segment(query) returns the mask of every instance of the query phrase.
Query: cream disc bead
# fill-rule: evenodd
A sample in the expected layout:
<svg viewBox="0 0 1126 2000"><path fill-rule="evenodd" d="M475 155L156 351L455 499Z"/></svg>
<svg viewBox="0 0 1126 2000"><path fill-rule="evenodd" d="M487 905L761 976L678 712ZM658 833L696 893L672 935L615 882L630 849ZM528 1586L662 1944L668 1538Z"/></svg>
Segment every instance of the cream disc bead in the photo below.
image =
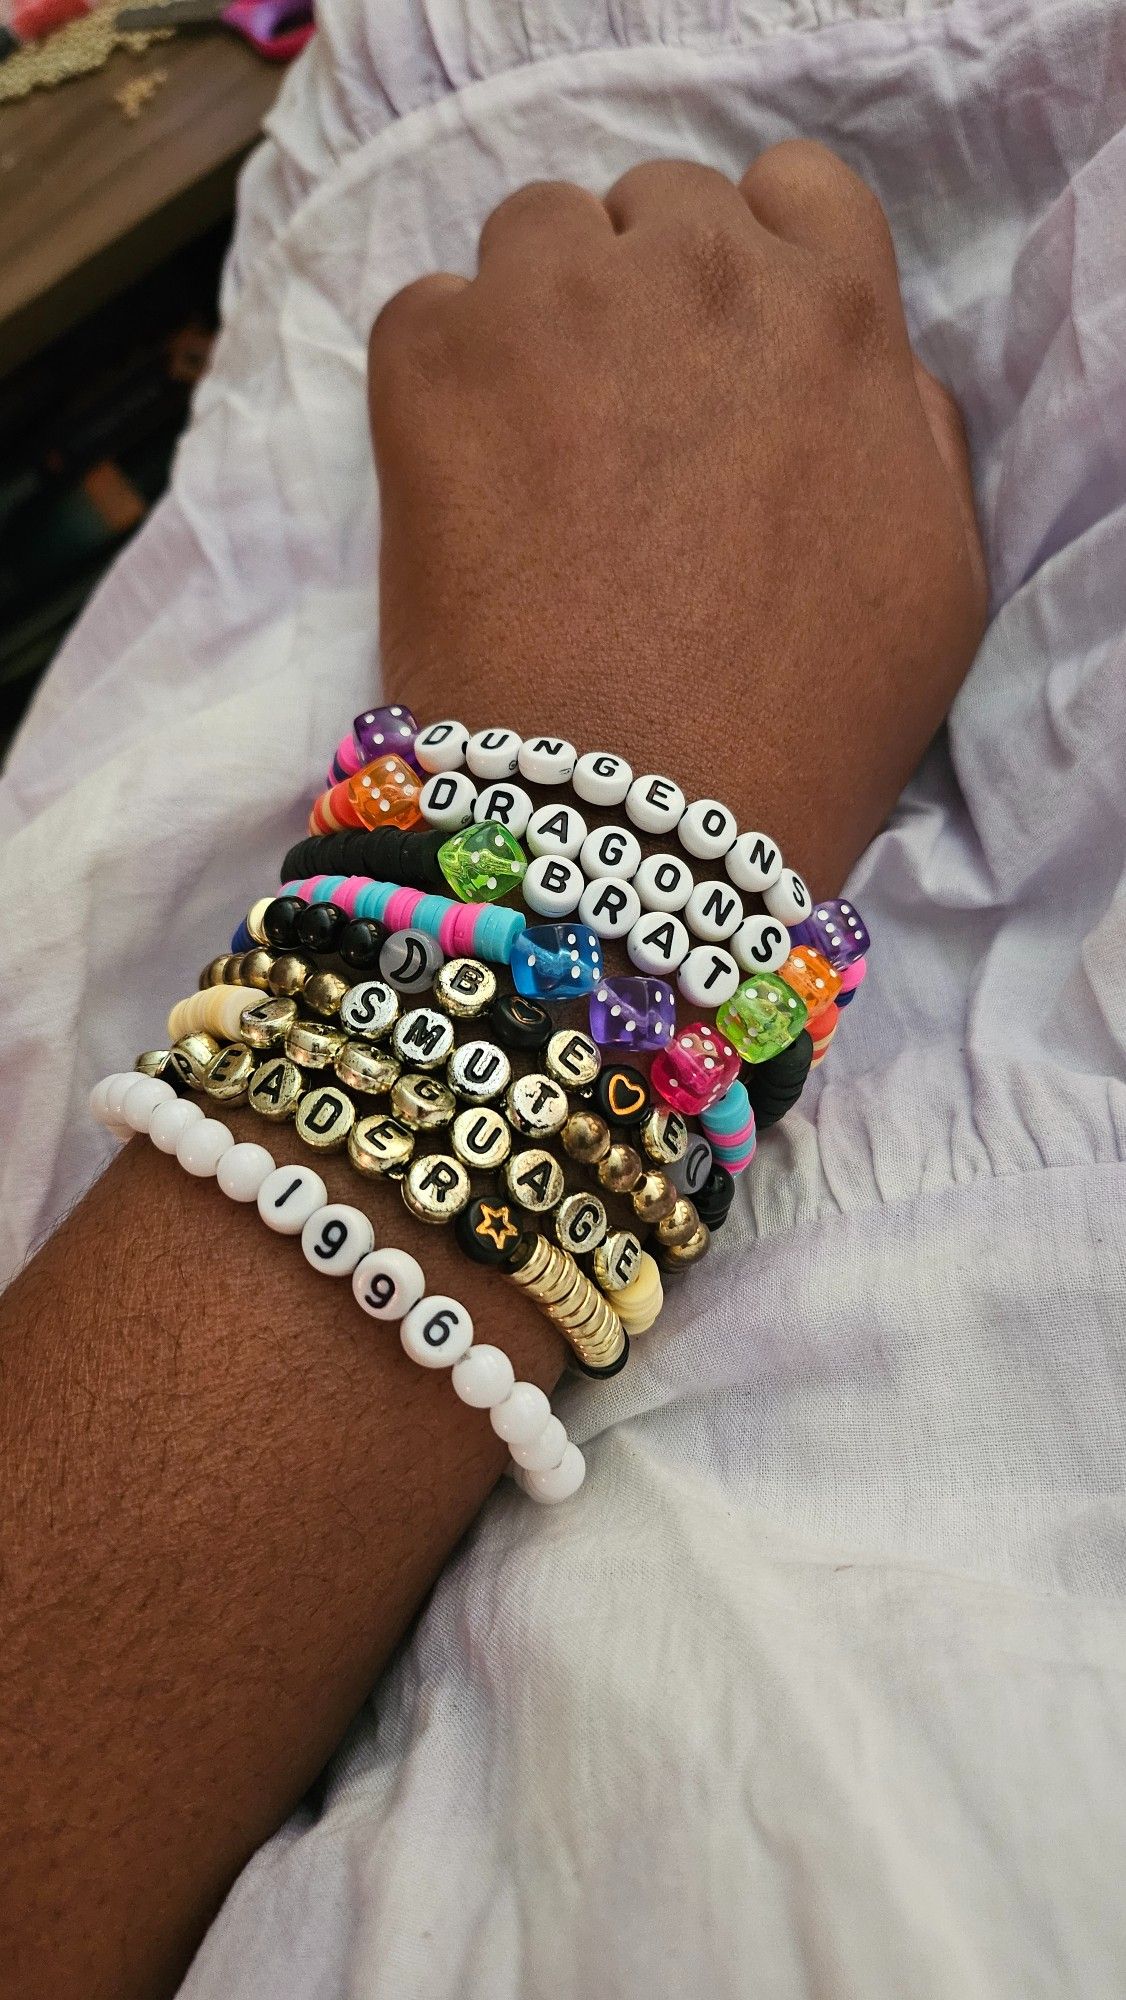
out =
<svg viewBox="0 0 1126 2000"><path fill-rule="evenodd" d="M577 858L587 837L587 822L577 810L565 805L545 805L533 812L526 827L526 843L532 856L559 855L572 860Z"/></svg>
<svg viewBox="0 0 1126 2000"><path fill-rule="evenodd" d="M570 783L577 761L577 753L573 745L563 739L557 739L544 734L524 739L518 755L518 770L526 781L544 786L558 787Z"/></svg>
<svg viewBox="0 0 1126 2000"><path fill-rule="evenodd" d="M265 914L274 899L268 896L259 899L251 906L246 919L247 930L257 943L265 945L268 941L263 925Z"/></svg>
<svg viewBox="0 0 1126 2000"><path fill-rule="evenodd" d="M516 839L521 839L525 833L533 811L533 802L528 792L515 783L498 782L490 785L478 795L474 818L479 823L497 823L503 825Z"/></svg>
<svg viewBox="0 0 1126 2000"><path fill-rule="evenodd" d="M469 738L465 756L466 767L474 777L485 780L496 780L508 777L516 772L522 739L517 732L506 728L490 728L477 732Z"/></svg>
<svg viewBox="0 0 1126 2000"><path fill-rule="evenodd" d="M745 919L730 940L730 950L746 973L775 971L788 957L791 946L789 932L778 918L756 915Z"/></svg>
<svg viewBox="0 0 1126 2000"><path fill-rule="evenodd" d="M308 1166L278 1166L260 1187L257 1198L258 1213L267 1226L276 1233L288 1236L299 1236L309 1218L327 1204L327 1187L320 1175Z"/></svg>
<svg viewBox="0 0 1126 2000"><path fill-rule="evenodd" d="M692 870L682 857L672 853L660 852L646 858L640 865L633 879L643 907L653 911L675 912L684 908L693 890L694 880Z"/></svg>
<svg viewBox="0 0 1126 2000"><path fill-rule="evenodd" d="M166 1101L159 1105L153 1113L149 1124L148 1135L152 1144L159 1150L168 1155L175 1155L181 1133L190 1125L201 1121L206 1116L201 1106L193 1100L175 1098L170 1102Z"/></svg>
<svg viewBox="0 0 1126 2000"><path fill-rule="evenodd" d="M704 942L719 943L732 935L743 921L745 913L741 898L728 881L706 879L696 883L684 908L684 917L691 931Z"/></svg>
<svg viewBox="0 0 1126 2000"><path fill-rule="evenodd" d="M362 1258L373 1249L374 1229L367 1215L353 1205L344 1203L329 1203L316 1209L307 1219L301 1231L301 1248L309 1264L321 1274L333 1277L350 1276Z"/></svg>
<svg viewBox="0 0 1126 2000"><path fill-rule="evenodd" d="M175 1093L170 1085L162 1080L137 1075L133 1085L124 1094L122 1105L122 1119L134 1132L147 1135L150 1127L152 1115L161 1103L175 1100Z"/></svg>
<svg viewBox="0 0 1126 2000"><path fill-rule="evenodd" d="M809 917L813 906L812 896L802 877L794 869L784 868L779 877L763 894L763 899L768 912L788 925L796 925Z"/></svg>
<svg viewBox="0 0 1126 2000"><path fill-rule="evenodd" d="M218 1163L216 1177L220 1189L229 1199L241 1203L255 1202L264 1182L275 1171L276 1161L265 1147L251 1142L238 1142L223 1154Z"/></svg>
<svg viewBox="0 0 1126 2000"><path fill-rule="evenodd" d="M555 1469L561 1462L569 1441L566 1429L559 1418L552 1414L539 1436L529 1445L513 1444L510 1448L511 1457L515 1464L525 1471L547 1471Z"/></svg>
<svg viewBox="0 0 1126 2000"><path fill-rule="evenodd" d="M578 858L587 879L611 878L629 880L634 876L641 861L641 847L635 835L627 828L617 825L609 824L593 830L584 840Z"/></svg>
<svg viewBox="0 0 1126 2000"><path fill-rule="evenodd" d="M418 796L419 810L430 826L447 831L460 830L473 822L477 799L477 790L470 778L460 771L440 771L427 779Z"/></svg>
<svg viewBox="0 0 1126 2000"><path fill-rule="evenodd" d="M470 732L457 720L447 719L428 726L416 735L413 745L413 753L418 764L428 774L459 770L464 762Z"/></svg>
<svg viewBox="0 0 1126 2000"><path fill-rule="evenodd" d="M721 802L714 799L700 799L689 804L677 827L677 836L685 851L699 859L709 860L722 858L733 845L738 829L734 814Z"/></svg>
<svg viewBox="0 0 1126 2000"><path fill-rule="evenodd" d="M676 971L677 988L692 1006L713 1010L732 997L743 977L740 967L731 952L721 946L700 944L691 949Z"/></svg>
<svg viewBox="0 0 1126 2000"><path fill-rule="evenodd" d="M636 778L630 787L625 800L626 813L632 824L648 834L658 835L670 832L677 826L685 810L686 802L684 793L672 779L649 772Z"/></svg>
<svg viewBox="0 0 1126 2000"><path fill-rule="evenodd" d="M568 916L576 910L585 886L585 878L574 861L558 855L541 855L528 865L521 887L525 904L537 915L552 918Z"/></svg>
<svg viewBox="0 0 1126 2000"><path fill-rule="evenodd" d="M421 1266L411 1254L392 1246L372 1250L360 1260L352 1274L352 1289L357 1302L365 1313L377 1319L401 1320L425 1295L425 1277Z"/></svg>
<svg viewBox="0 0 1126 2000"><path fill-rule="evenodd" d="M511 1361L503 1351L491 1344L483 1343L471 1347L455 1365L451 1379L455 1394L466 1406L478 1409L491 1409L504 1402L514 1386L515 1378Z"/></svg>
<svg viewBox="0 0 1126 2000"><path fill-rule="evenodd" d="M449 1295L425 1295L404 1317L400 1329L400 1340L404 1350L413 1361L428 1369L451 1368L467 1354L473 1343L473 1318L462 1304Z"/></svg>
<svg viewBox="0 0 1126 2000"><path fill-rule="evenodd" d="M640 972L657 976L671 977L689 952L691 940L685 924L675 914L647 913L633 926L626 940L628 957Z"/></svg>
<svg viewBox="0 0 1126 2000"><path fill-rule="evenodd" d="M751 893L762 893L778 880L783 866L781 852L777 845L767 834L757 831L748 831L740 834L725 856L725 866L728 876L738 889Z"/></svg>
<svg viewBox="0 0 1126 2000"><path fill-rule="evenodd" d="M519 1474L519 1483L523 1491L539 1504L557 1504L573 1496L582 1485L585 1478L586 1463L582 1453L574 1443L569 1442L559 1467L543 1472L523 1471Z"/></svg>
<svg viewBox="0 0 1126 2000"><path fill-rule="evenodd" d="M633 772L629 763L615 754L603 751L594 751L581 756L575 765L572 781L576 794L586 802L605 807L612 807L624 803L633 780Z"/></svg>
<svg viewBox="0 0 1126 2000"><path fill-rule="evenodd" d="M504 1401L491 1408L490 1421L495 1434L510 1445L529 1445L540 1436L552 1414L548 1397L536 1384L518 1380Z"/></svg>
<svg viewBox="0 0 1126 2000"><path fill-rule="evenodd" d="M632 882L617 877L607 877L588 882L580 897L578 907L579 919L603 939L620 938L627 935L642 914L641 901Z"/></svg>
<svg viewBox="0 0 1126 2000"><path fill-rule="evenodd" d="M176 1147L176 1157L182 1167L191 1175L202 1178L215 1175L220 1157L234 1145L233 1135L223 1123L205 1117L199 1122L190 1124L183 1129Z"/></svg>

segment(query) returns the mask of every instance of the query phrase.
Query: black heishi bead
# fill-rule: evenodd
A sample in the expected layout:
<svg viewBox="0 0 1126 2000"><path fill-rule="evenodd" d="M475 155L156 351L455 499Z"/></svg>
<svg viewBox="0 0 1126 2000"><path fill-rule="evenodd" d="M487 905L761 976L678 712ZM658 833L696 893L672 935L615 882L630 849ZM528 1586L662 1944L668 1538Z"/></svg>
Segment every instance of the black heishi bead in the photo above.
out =
<svg viewBox="0 0 1126 2000"><path fill-rule="evenodd" d="M262 927L266 938L269 943L283 950L291 950L296 943L295 921L298 915L306 906L298 897L280 897L271 902L263 916Z"/></svg>
<svg viewBox="0 0 1126 2000"><path fill-rule="evenodd" d="M450 835L443 829L435 829L422 833L409 831L403 835L401 854L401 875L397 878L405 885L425 891L449 895L450 891L438 861L438 852Z"/></svg>
<svg viewBox="0 0 1126 2000"><path fill-rule="evenodd" d="M366 865L363 872L375 879L397 880L393 870L398 858L398 829L387 827L367 831L365 838L365 852Z"/></svg>
<svg viewBox="0 0 1126 2000"><path fill-rule="evenodd" d="M340 937L349 920L347 914L337 906L330 903L311 903L304 906L295 921L295 933L299 945L315 953L326 953L335 951Z"/></svg>
<svg viewBox="0 0 1126 2000"><path fill-rule="evenodd" d="M743 1064L741 1075L746 1086L759 1132L767 1130L779 1121L800 1097L809 1073L813 1055L812 1037L804 1029L791 1045L776 1056L761 1064Z"/></svg>
<svg viewBox="0 0 1126 2000"><path fill-rule="evenodd" d="M500 995L489 1008L489 1019L499 1041L507 1048L526 1051L536 1051L545 1046L552 1032L553 1024L548 1011L535 1000L519 995Z"/></svg>
<svg viewBox="0 0 1126 2000"><path fill-rule="evenodd" d="M326 865L323 872L329 873L338 871L347 875L365 876L369 874L366 857L366 847L367 835L362 832L351 832L336 837L339 842L339 851L335 858L336 867ZM318 867L312 872L321 872Z"/></svg>
<svg viewBox="0 0 1126 2000"><path fill-rule="evenodd" d="M524 1228L518 1213L509 1202L500 1198L485 1197L471 1201L455 1220L454 1235L462 1251L475 1262L493 1268L510 1267L519 1251L532 1240Z"/></svg>
<svg viewBox="0 0 1126 2000"><path fill-rule="evenodd" d="M610 1125L631 1125L637 1122L651 1106L652 1097L647 1081L639 1070L628 1064L616 1063L603 1068L594 1086L593 1099L597 1109Z"/></svg>
<svg viewBox="0 0 1126 2000"><path fill-rule="evenodd" d="M356 919L347 923L339 938L337 949L340 957L345 964L356 970L363 971L375 968L378 964L381 947L388 934L384 926L372 920Z"/></svg>
<svg viewBox="0 0 1126 2000"><path fill-rule="evenodd" d="M305 839L295 844L285 855L280 872L280 878L283 883L297 879L302 879L312 871L306 864L309 841Z"/></svg>

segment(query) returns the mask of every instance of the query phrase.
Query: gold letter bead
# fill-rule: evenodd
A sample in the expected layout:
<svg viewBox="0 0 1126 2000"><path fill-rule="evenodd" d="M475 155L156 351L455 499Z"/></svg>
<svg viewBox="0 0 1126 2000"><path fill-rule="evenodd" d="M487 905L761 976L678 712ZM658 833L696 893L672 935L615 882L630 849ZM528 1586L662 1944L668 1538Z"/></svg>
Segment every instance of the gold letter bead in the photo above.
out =
<svg viewBox="0 0 1126 2000"><path fill-rule="evenodd" d="M456 1216L469 1203L470 1185L468 1174L460 1162L451 1155L436 1153L414 1159L407 1172L402 1191L405 1204L418 1219L431 1224L442 1224Z"/></svg>
<svg viewBox="0 0 1126 2000"><path fill-rule="evenodd" d="M240 1018L240 1031L245 1044L258 1049L275 1047L283 1044L287 1033L298 1017L297 1002L291 998L268 998L251 1004L244 1009Z"/></svg>
<svg viewBox="0 0 1126 2000"><path fill-rule="evenodd" d="M358 1171L365 1175L401 1179L413 1154L415 1143L414 1135L397 1120L384 1113L372 1113L358 1120L350 1132L348 1142L349 1157Z"/></svg>
<svg viewBox="0 0 1126 2000"><path fill-rule="evenodd" d="M369 1095L379 1095L389 1091L399 1076L400 1066L392 1056L372 1043L356 1040L348 1040L336 1055L333 1066L338 1080L347 1088Z"/></svg>
<svg viewBox="0 0 1126 2000"><path fill-rule="evenodd" d="M552 1154L541 1148L528 1148L511 1156L504 1166L504 1180L509 1196L522 1207L536 1213L544 1213L555 1207L565 1192L565 1181L562 1167Z"/></svg>
<svg viewBox="0 0 1126 2000"><path fill-rule="evenodd" d="M344 1145L355 1123L355 1108L351 1100L339 1087L326 1085L305 1092L297 1108L296 1131L303 1141L316 1150L335 1151Z"/></svg>
<svg viewBox="0 0 1126 2000"><path fill-rule="evenodd" d="M233 1104L244 1102L255 1067L255 1055L247 1048L234 1043L221 1050L212 1060L203 1074L202 1087L206 1094L220 1101Z"/></svg>
<svg viewBox="0 0 1126 2000"><path fill-rule="evenodd" d="M304 1077L296 1065L279 1054L258 1065L250 1082L248 1097L251 1108L260 1116L278 1122L283 1121L293 1114L306 1086Z"/></svg>
<svg viewBox="0 0 1126 2000"><path fill-rule="evenodd" d="M286 1037L285 1046L287 1057L304 1067L317 1069L330 1067L344 1045L345 1036L339 1029L320 1026L316 1023L298 1020L294 1023Z"/></svg>
<svg viewBox="0 0 1126 2000"><path fill-rule="evenodd" d="M391 1090L391 1112L412 1130L439 1130L448 1125L456 1114L457 1102L452 1092L445 1083L433 1076L422 1072L407 1072L400 1076Z"/></svg>

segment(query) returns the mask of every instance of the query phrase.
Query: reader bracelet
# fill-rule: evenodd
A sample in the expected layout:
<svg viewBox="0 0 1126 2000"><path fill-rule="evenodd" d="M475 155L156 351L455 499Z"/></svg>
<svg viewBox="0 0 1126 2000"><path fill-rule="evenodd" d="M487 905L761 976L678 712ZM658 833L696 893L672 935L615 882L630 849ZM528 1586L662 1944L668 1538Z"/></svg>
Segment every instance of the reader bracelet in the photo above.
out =
<svg viewBox="0 0 1126 2000"><path fill-rule="evenodd" d="M329 1277L349 1277L358 1306L372 1318L398 1322L401 1345L411 1360L428 1369L450 1368L454 1393L469 1407L488 1410L492 1430L509 1446L516 1482L534 1501L557 1503L577 1491L585 1476L585 1460L538 1385L516 1379L509 1357L492 1344L475 1344L473 1320L462 1303L447 1295L427 1294L422 1268L411 1254L395 1247L375 1248L373 1225L362 1209L330 1201L324 1180L308 1166L278 1166L266 1147L236 1142L225 1123L205 1116L199 1105L177 1096L169 1083L133 1072L108 1075L91 1092L90 1105L93 1116L119 1138L143 1135L197 1178L214 1175L223 1193L239 1203L254 1202L265 1225L278 1234L300 1237L302 1251L312 1268Z"/></svg>

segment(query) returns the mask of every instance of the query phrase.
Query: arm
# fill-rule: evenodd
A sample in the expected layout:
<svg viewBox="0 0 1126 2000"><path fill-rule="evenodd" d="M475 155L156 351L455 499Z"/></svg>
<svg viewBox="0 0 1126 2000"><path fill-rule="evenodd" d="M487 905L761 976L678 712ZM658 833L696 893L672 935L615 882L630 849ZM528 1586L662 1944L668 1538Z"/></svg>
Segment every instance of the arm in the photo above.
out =
<svg viewBox="0 0 1126 2000"><path fill-rule="evenodd" d="M383 504L382 616L388 692L430 719L454 710L470 726L552 727L726 799L746 822L768 826L822 892L837 886L897 795L966 670L982 626L983 583L958 420L911 358L886 228L873 198L819 149L785 147L761 159L740 190L699 168L637 170L602 204L574 189L525 190L486 225L478 280L427 279L392 301L373 333L373 428ZM10 1822L4 1931L14 1990L119 2000L170 1992L235 1872L313 1778L504 1464L489 1427L358 1314L348 1288L328 1286L246 1213L145 1145L132 1143L6 1295L0 1320L5 1804ZM469 1265L385 1191L372 1215L510 1354L519 1372L550 1387L563 1367L562 1345L513 1290ZM345 1163L328 1161L330 1198L367 1201ZM302 1156L288 1127L268 1139L281 1161ZM239 1137L262 1137L257 1120L235 1113Z"/></svg>

